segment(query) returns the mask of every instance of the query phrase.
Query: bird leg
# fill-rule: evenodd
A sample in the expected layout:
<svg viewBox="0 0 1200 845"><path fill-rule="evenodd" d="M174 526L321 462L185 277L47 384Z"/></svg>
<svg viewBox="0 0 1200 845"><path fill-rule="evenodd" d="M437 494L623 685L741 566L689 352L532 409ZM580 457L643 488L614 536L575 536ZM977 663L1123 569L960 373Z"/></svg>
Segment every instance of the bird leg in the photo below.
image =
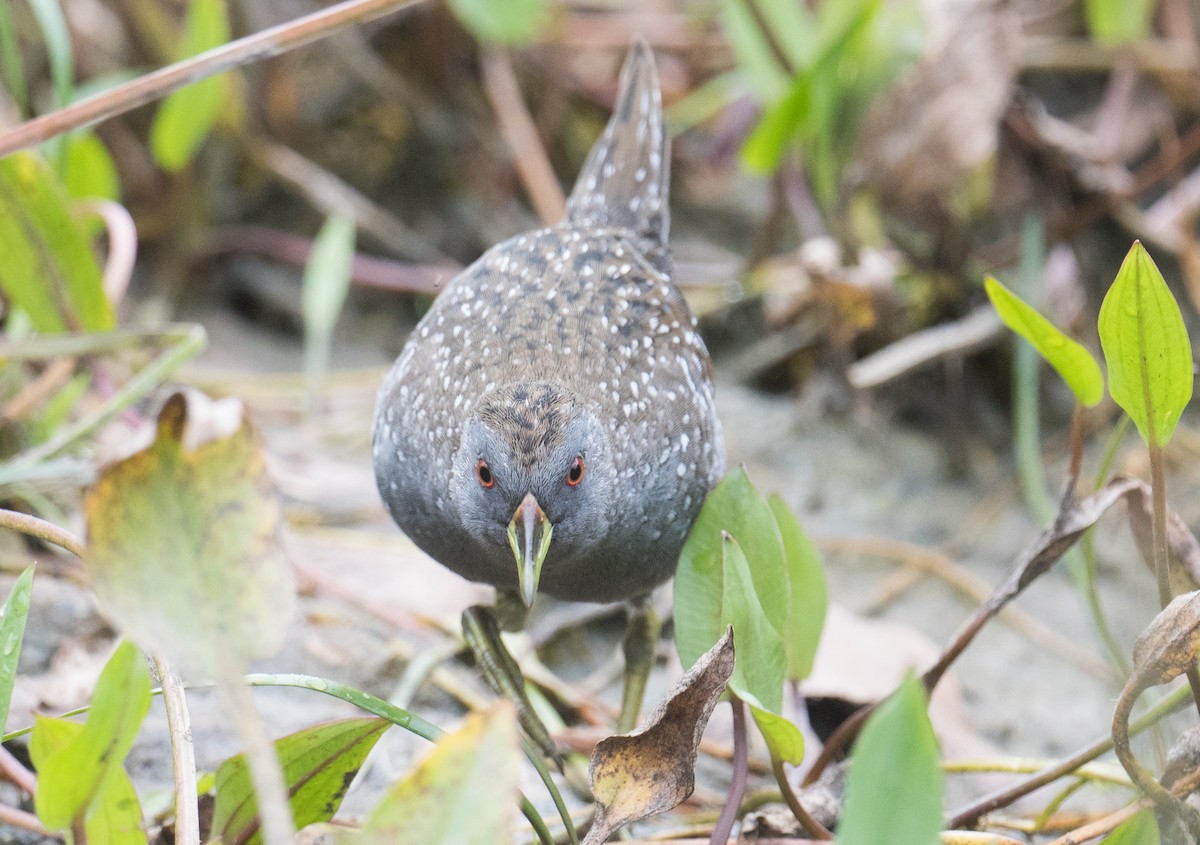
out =
<svg viewBox="0 0 1200 845"><path fill-rule="evenodd" d="M543 754L554 762L562 772L565 768L564 761L554 744L545 725L535 712L525 690L525 680L517 663L501 639L500 628L495 609L485 605L474 605L463 611L462 622L464 637L472 651L487 683L497 695L508 698L516 705L520 725L527 736Z"/></svg>
<svg viewBox="0 0 1200 845"><path fill-rule="evenodd" d="M644 698L648 677L654 664L662 623L648 594L633 600L630 604L630 615L629 624L623 643L625 666L621 708L617 723L617 733L628 733L636 727Z"/></svg>

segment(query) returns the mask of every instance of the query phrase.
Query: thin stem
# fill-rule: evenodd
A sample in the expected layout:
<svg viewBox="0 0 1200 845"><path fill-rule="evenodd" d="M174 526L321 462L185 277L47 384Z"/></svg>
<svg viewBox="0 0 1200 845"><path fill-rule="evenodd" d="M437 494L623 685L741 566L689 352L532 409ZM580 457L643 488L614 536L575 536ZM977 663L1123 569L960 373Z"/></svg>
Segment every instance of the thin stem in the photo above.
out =
<svg viewBox="0 0 1200 845"><path fill-rule="evenodd" d="M200 830L195 752L190 720L183 684L178 674L160 654L151 654L150 660L162 686L163 697L171 743L175 793L175 840L178 845L200 845Z"/></svg>
<svg viewBox="0 0 1200 845"><path fill-rule="evenodd" d="M1129 721L1133 705L1141 691L1142 687L1126 684L1118 698L1114 713L1112 730L1114 749L1120 762L1135 783L1160 809L1183 822L1191 829L1200 828L1200 815L1168 790L1137 760L1130 746Z"/></svg>
<svg viewBox="0 0 1200 845"><path fill-rule="evenodd" d="M295 827L288 799L288 793L275 747L268 737L264 723L242 674L223 664L218 669L218 694L224 700L244 749L245 757L256 794L263 841L266 845L291 845L295 835Z"/></svg>
<svg viewBox="0 0 1200 845"><path fill-rule="evenodd" d="M339 4L225 44L195 56L144 75L61 109L28 121L0 134L0 157L42 142L68 131L97 123L163 97L184 86L255 61L274 56L308 43L347 25L363 23L386 14L417 4L421 0L348 0Z"/></svg>
<svg viewBox="0 0 1200 845"><path fill-rule="evenodd" d="M44 837L55 839L63 838L61 834L48 831L36 815L20 809L0 804L0 824L8 825L30 831Z"/></svg>
<svg viewBox="0 0 1200 845"><path fill-rule="evenodd" d="M772 756L772 769L784 801L808 834L817 840L833 840L832 833L808 812L793 789L787 777L783 760L777 756Z"/></svg>
<svg viewBox="0 0 1200 845"><path fill-rule="evenodd" d="M528 737L522 736L521 741L523 751L544 784L559 814L571 845L580 845L578 833L571 817L569 809L552 777L543 757Z"/></svg>
<svg viewBox="0 0 1200 845"><path fill-rule="evenodd" d="M710 838L710 845L723 845L727 843L738 813L742 798L746 788L748 769L748 732L744 703L735 696L731 696L733 744L732 775L730 786L722 809Z"/></svg>
<svg viewBox="0 0 1200 845"><path fill-rule="evenodd" d="M206 334L201 326L187 324L168 328L164 333L173 338L176 342L128 380L120 390L91 412L73 423L60 428L54 437L17 455L0 469L0 487L24 479L24 473L37 464L63 450L151 392L178 366L198 353L205 346Z"/></svg>
<svg viewBox="0 0 1200 845"><path fill-rule="evenodd" d="M42 540L58 546L81 558L85 555L85 546L83 540L67 530L34 516L6 509L0 509L0 527L7 528Z"/></svg>
<svg viewBox="0 0 1200 845"><path fill-rule="evenodd" d="M974 826L983 815L1010 804L1058 779L1074 772L1081 767L1113 749L1113 738L1109 735L1098 740L1055 765L1048 767L1031 777L982 798L965 808L954 813L946 827L953 829ZM1179 689L1167 696L1129 726L1129 736L1135 736L1155 725L1163 718L1176 710L1189 697L1189 690Z"/></svg>

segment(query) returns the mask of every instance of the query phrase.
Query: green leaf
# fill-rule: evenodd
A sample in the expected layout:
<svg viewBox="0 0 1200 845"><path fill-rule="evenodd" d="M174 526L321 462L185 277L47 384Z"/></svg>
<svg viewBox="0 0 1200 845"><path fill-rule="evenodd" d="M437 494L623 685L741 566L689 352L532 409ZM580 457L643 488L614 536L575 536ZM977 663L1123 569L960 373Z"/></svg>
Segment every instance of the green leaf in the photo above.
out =
<svg viewBox="0 0 1200 845"><path fill-rule="evenodd" d="M518 797L519 756L515 713L510 702L502 701L489 710L468 716L463 727L439 740L434 749L409 776L395 785L370 813L358 837L339 837L339 845L497 845L512 841Z"/></svg>
<svg viewBox="0 0 1200 845"><path fill-rule="evenodd" d="M782 716L766 709L756 702L746 699L755 722L767 745L772 760L779 760L797 766L803 761L805 746L803 735L799 728L789 720Z"/></svg>
<svg viewBox="0 0 1200 845"><path fill-rule="evenodd" d="M115 322L114 312L103 291L101 271L81 228L71 214L65 189L42 159L34 153L20 152L0 159L0 256L0 287L14 306L28 313L36 329L42 332L63 332L69 328L102 331L111 329Z"/></svg>
<svg viewBox="0 0 1200 845"><path fill-rule="evenodd" d="M163 103L156 114L150 132L151 149L156 162L166 171L175 172L189 164L210 133L225 103L229 87L229 76L217 75L194 83L171 94ZM190 0L180 59L188 58L230 41L230 29L225 0Z"/></svg>
<svg viewBox="0 0 1200 845"><path fill-rule="evenodd" d="M369 752L391 723L383 719L373 717L349 719L313 726L278 740L274 744L282 769L296 828L331 819L338 809L349 786ZM245 756L240 754L222 762L215 775L216 795L212 829L225 845L256 845L262 841L255 794Z"/></svg>
<svg viewBox="0 0 1200 845"><path fill-rule="evenodd" d="M6 725L28 614L30 607L34 567L30 566L17 578L4 604L0 609L0 731Z"/></svg>
<svg viewBox="0 0 1200 845"><path fill-rule="evenodd" d="M799 522L778 494L773 494L768 501L783 542L788 585L789 606L784 632L784 642L787 655L788 679L802 680L810 674L826 616L828 599L824 569L817 547L805 533Z"/></svg>
<svg viewBox="0 0 1200 845"><path fill-rule="evenodd" d="M117 766L109 773L99 791L84 822L88 845L146 845L147 838L142 826L142 811L136 791L123 766ZM35 725L30 745L31 756L36 768L40 770L46 759L78 737L85 726L63 719L35 716Z"/></svg>
<svg viewBox="0 0 1200 845"><path fill-rule="evenodd" d="M1140 242L1134 242L1103 302L1099 316L1099 335L1109 371L1109 387L1113 399L1130 415L1146 443L1152 447L1166 445L1193 391L1193 367L1189 338L1177 304L1157 267Z"/></svg>
<svg viewBox="0 0 1200 845"><path fill-rule="evenodd" d="M304 272L302 294L302 313L305 326L305 368L311 391L316 394L328 370L334 330L349 290L355 247L355 224L352 218L334 214L326 220L314 241Z"/></svg>
<svg viewBox="0 0 1200 845"><path fill-rule="evenodd" d="M93 132L83 131L71 135L66 143L64 182L68 194L74 198L99 198L117 201L120 193L119 180L115 164L105 145Z"/></svg>
<svg viewBox="0 0 1200 845"><path fill-rule="evenodd" d="M1149 35L1152 16L1157 4L1155 0L1085 0L1084 7L1088 28L1097 42L1104 44L1125 44L1144 39Z"/></svg>
<svg viewBox="0 0 1200 845"><path fill-rule="evenodd" d="M1034 309L989 275L984 282L987 294L1001 319L1013 331L1028 341L1047 362L1054 368L1071 389L1082 406L1092 407L1100 402L1104 394L1103 376L1095 359L1087 349L1066 336Z"/></svg>
<svg viewBox="0 0 1200 845"><path fill-rule="evenodd" d="M838 828L838 845L937 845L942 827L942 779L937 742L927 715L925 693L918 679L910 673L899 687L868 720L854 747L847 782L844 814Z"/></svg>
<svg viewBox="0 0 1200 845"><path fill-rule="evenodd" d="M782 690L786 675L787 663L782 637L765 613L751 577L750 566L737 541L726 534L723 538L723 582L721 624L732 626L734 631L735 663L733 675L728 686L741 697L753 699L775 713L782 709Z"/></svg>
<svg viewBox="0 0 1200 845"><path fill-rule="evenodd" d="M223 668L240 672L244 662L273 652L282 640L294 602L294 579L278 543L279 505L266 472L263 455L235 399L215 404L201 395L177 393L168 398L159 415L156 441L149 447L103 469L84 499L90 545L84 563L102 608L119 627L147 649L162 653L183 671L213 677ZM197 444L184 442L185 431L206 432L207 439Z"/></svg>
<svg viewBox="0 0 1200 845"><path fill-rule="evenodd" d="M762 29L747 5L748 0L730 0L722 7L722 24L738 67L748 80L762 103L773 103L787 93L792 73L780 64ZM809 64L816 47L814 36L816 29L814 20L804 5L787 0L754 0L755 6L772 33L774 43L782 50L794 70L801 70Z"/></svg>
<svg viewBox="0 0 1200 845"><path fill-rule="evenodd" d="M29 0L30 7L41 31L46 46L55 95L55 105L61 107L70 102L74 84L74 73L73 52L69 29L58 0Z"/></svg>
<svg viewBox="0 0 1200 845"><path fill-rule="evenodd" d="M1160 831L1152 809L1147 808L1142 810L1120 825L1108 836L1101 841L1106 845L1160 845Z"/></svg>
<svg viewBox="0 0 1200 845"><path fill-rule="evenodd" d="M0 3L0 78L18 110L19 116L24 116L27 108L27 90L20 45L8 3Z"/></svg>
<svg viewBox="0 0 1200 845"><path fill-rule="evenodd" d="M39 768L38 788L35 802L38 818L52 831L67 831L86 814L110 775L121 766L149 709L151 690L149 673L141 652L127 640L119 646L101 674L94 691L86 724L76 737L50 754Z"/></svg>
<svg viewBox="0 0 1200 845"><path fill-rule="evenodd" d="M744 469L740 468L728 474L707 497L682 551L674 586L676 646L684 667L690 666L720 639L726 628L722 596L725 582L723 533L727 533L735 538L748 563L756 594L767 620L773 625L782 625L788 610L783 542L771 509L751 483Z"/></svg>
<svg viewBox="0 0 1200 845"><path fill-rule="evenodd" d="M521 44L529 41L536 36L548 17L549 6L546 0L449 0L450 9L467 30L479 41L509 44Z"/></svg>

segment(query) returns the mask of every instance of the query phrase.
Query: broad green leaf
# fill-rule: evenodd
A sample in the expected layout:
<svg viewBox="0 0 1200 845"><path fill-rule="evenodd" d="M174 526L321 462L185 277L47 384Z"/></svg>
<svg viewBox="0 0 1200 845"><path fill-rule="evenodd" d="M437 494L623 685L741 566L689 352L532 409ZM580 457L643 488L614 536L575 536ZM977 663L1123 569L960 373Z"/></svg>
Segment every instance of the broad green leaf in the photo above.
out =
<svg viewBox="0 0 1200 845"><path fill-rule="evenodd" d="M538 34L548 18L549 7L546 0L449 0L449 6L460 22L478 41L518 44L530 41Z"/></svg>
<svg viewBox="0 0 1200 845"><path fill-rule="evenodd" d="M937 742L927 715L925 694L919 680L911 673L867 721L852 753L847 781L844 813L838 828L838 845L937 845L942 827L942 779Z"/></svg>
<svg viewBox="0 0 1200 845"><path fill-rule="evenodd" d="M1095 359L1085 347L1070 339L1034 309L989 275L984 282L987 294L1001 319L1013 331L1028 341L1047 362L1054 368L1071 389L1080 403L1088 407L1096 406L1104 396L1103 376Z"/></svg>
<svg viewBox="0 0 1200 845"><path fill-rule="evenodd" d="M333 818L351 782L375 743L391 723L383 719L371 717L350 719L313 726L275 741L275 746L289 794L289 801L297 829ZM222 762L215 775L216 796L212 829L225 845L256 845L262 841L255 794L245 756L240 754Z"/></svg>
<svg viewBox="0 0 1200 845"><path fill-rule="evenodd" d="M0 256L0 287L14 305L28 313L36 329L42 332L60 332L72 329L104 331L112 328L115 321L113 310L103 292L101 271L81 228L70 212L65 189L42 159L34 153L20 152L0 159Z"/></svg>
<svg viewBox="0 0 1200 845"><path fill-rule="evenodd" d="M223 74L198 81L169 95L156 114L150 132L151 149L155 159L161 167L169 172L178 171L187 165L209 135L226 100L229 88L229 77ZM222 45L230 40L230 29L225 0L190 0L180 60Z"/></svg>
<svg viewBox="0 0 1200 845"><path fill-rule="evenodd" d="M1101 841L1106 845L1160 845L1160 831L1152 809L1147 808L1141 811L1117 827L1111 834Z"/></svg>
<svg viewBox="0 0 1200 845"><path fill-rule="evenodd" d="M11 14L10 5L6 3L0 3L0 77L20 116L25 116L27 107L27 90L20 44Z"/></svg>
<svg viewBox="0 0 1200 845"><path fill-rule="evenodd" d="M70 102L74 84L74 71L73 52L69 29L58 0L29 0L29 4L43 37L46 47L55 94L56 106L64 106Z"/></svg>
<svg viewBox="0 0 1200 845"><path fill-rule="evenodd" d="M116 201L119 197L119 179L115 165L104 143L91 130L72 134L66 143L64 182L69 196L76 198L100 198Z"/></svg>
<svg viewBox="0 0 1200 845"><path fill-rule="evenodd" d="M85 497L90 549L84 563L102 608L121 629L146 649L161 652L183 671L213 677L220 667L238 667L244 662L273 652L281 641L294 603L293 577L276 539L280 507L271 487L258 443L235 400L214 403L196 394L175 393L166 402L158 417L156 439L151 446L103 469ZM183 440L193 432L206 432L198 446Z"/></svg>
<svg viewBox="0 0 1200 845"><path fill-rule="evenodd" d="M1155 0L1085 0L1084 7L1088 28L1095 40L1103 44L1125 44L1144 39L1149 35L1152 16L1157 4Z"/></svg>
<svg viewBox="0 0 1200 845"><path fill-rule="evenodd" d="M463 727L439 740L433 750L410 775L395 785L369 814L358 837L342 837L339 843L365 845L499 845L511 842L518 799L519 752L515 713L510 702L502 701L487 711L468 716Z"/></svg>
<svg viewBox="0 0 1200 845"><path fill-rule="evenodd" d="M768 500L783 542L788 583L789 606L784 633L784 642L787 655L788 678L801 681L810 674L826 616L828 601L825 574L818 549L805 533L799 522L779 494L773 494Z"/></svg>
<svg viewBox="0 0 1200 845"><path fill-rule="evenodd" d="M0 609L0 733L6 724L30 605L34 569L31 565L17 578L4 604Z"/></svg>
<svg viewBox="0 0 1200 845"><path fill-rule="evenodd" d="M1099 316L1099 334L1109 373L1109 388L1114 401L1130 415L1147 445L1165 446L1193 392L1193 366L1189 338L1177 304L1157 267L1141 243L1135 240L1103 302Z"/></svg>
<svg viewBox="0 0 1200 845"><path fill-rule="evenodd" d="M758 704L747 699L754 720L767 745L772 759L782 761L792 765L798 765L803 761L805 748L803 734L795 724L777 713L769 711Z"/></svg>
<svg viewBox="0 0 1200 845"><path fill-rule="evenodd" d="M86 815L93 802L111 774L121 766L149 709L151 688L149 673L141 652L129 641L120 645L102 672L94 691L86 724L76 737L50 754L39 768L38 788L35 803L38 817L51 831L66 831Z"/></svg>
<svg viewBox="0 0 1200 845"><path fill-rule="evenodd" d="M301 304L305 328L305 368L311 389L315 394L328 370L334 329L345 302L349 290L355 246L355 224L353 219L339 215L333 215L326 220L314 241L304 272Z"/></svg>
<svg viewBox="0 0 1200 845"><path fill-rule="evenodd" d="M741 697L750 697L776 713L782 709L782 689L786 677L787 663L782 637L765 613L751 577L749 564L738 542L727 534L723 539L723 582L721 624L732 626L734 631L735 665L729 687Z"/></svg>
<svg viewBox="0 0 1200 845"><path fill-rule="evenodd" d="M783 543L771 509L751 483L744 469L740 468L728 474L707 497L682 551L674 586L676 644L683 666L690 666L724 635L722 594L725 576L723 569L723 532L733 536L749 564L756 593L767 620L773 625L782 626L788 609Z"/></svg>
<svg viewBox="0 0 1200 845"><path fill-rule="evenodd" d="M143 828L142 809L135 789L123 766L116 766L106 777L87 815L85 829L88 845L146 845L147 838ZM35 727L31 738L30 751L35 767L40 770L46 759L78 737L85 726L68 720L35 715Z"/></svg>

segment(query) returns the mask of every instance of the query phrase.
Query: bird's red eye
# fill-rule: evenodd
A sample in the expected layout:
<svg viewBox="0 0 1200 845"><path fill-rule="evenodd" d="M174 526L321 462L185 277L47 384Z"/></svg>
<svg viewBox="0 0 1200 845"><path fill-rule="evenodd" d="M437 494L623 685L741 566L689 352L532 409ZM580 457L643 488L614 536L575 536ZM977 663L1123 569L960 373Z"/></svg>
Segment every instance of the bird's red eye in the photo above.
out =
<svg viewBox="0 0 1200 845"><path fill-rule="evenodd" d="M577 456L573 461L569 469L566 477L566 481L568 485L573 487L578 485L583 480L585 468L584 462L581 456Z"/></svg>
<svg viewBox="0 0 1200 845"><path fill-rule="evenodd" d="M477 464L476 473L480 484L486 489L491 489L495 484L495 478L486 462L481 458Z"/></svg>

